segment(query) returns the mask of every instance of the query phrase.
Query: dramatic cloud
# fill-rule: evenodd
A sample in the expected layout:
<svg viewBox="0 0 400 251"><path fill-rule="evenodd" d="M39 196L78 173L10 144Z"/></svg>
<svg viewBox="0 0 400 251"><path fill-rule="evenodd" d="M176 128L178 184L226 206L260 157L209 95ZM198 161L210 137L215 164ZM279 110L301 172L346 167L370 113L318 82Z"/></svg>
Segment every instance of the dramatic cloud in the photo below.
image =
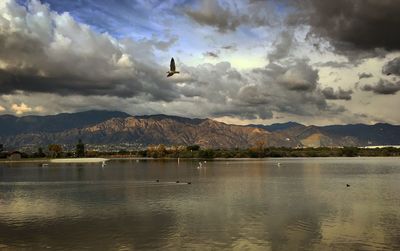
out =
<svg viewBox="0 0 400 251"><path fill-rule="evenodd" d="M13 104L11 107L12 110L18 115L20 115L24 113L31 112L33 109L25 104L26 103L21 103L20 105L16 104Z"/></svg>
<svg viewBox="0 0 400 251"><path fill-rule="evenodd" d="M187 9L185 12L186 14L198 23L202 25L207 25L216 27L220 32L234 31L240 25L242 17L238 16L237 13L233 13L229 8L224 8L220 5L218 1L210 0L203 0L201 5L199 9L195 10Z"/></svg>
<svg viewBox="0 0 400 251"><path fill-rule="evenodd" d="M393 95L397 93L400 89L400 81L398 82L391 82L387 80L380 79L378 83L374 85L370 85L368 84L361 87L361 89L365 91L369 91L373 92L377 94L389 95Z"/></svg>
<svg viewBox="0 0 400 251"><path fill-rule="evenodd" d="M164 70L153 59L153 45L147 41L117 40L106 34L99 34L91 30L88 26L78 23L67 13L60 14L50 11L49 6L43 5L37 1L29 2L27 8L19 5L11 0L0 2L0 49L0 92L5 93L11 93L17 90L35 92L45 92L62 94L103 95L126 97L145 95L150 99L165 100L171 100L177 97L172 84L166 80L163 75Z"/></svg>
<svg viewBox="0 0 400 251"><path fill-rule="evenodd" d="M388 75L394 74L395 75L400 76L400 57L398 57L394 59L385 64L382 70L382 73Z"/></svg>
<svg viewBox="0 0 400 251"><path fill-rule="evenodd" d="M340 123L375 120L375 113L388 104L400 105L396 95L372 98L368 91L380 94L395 94L398 90L399 62L397 1L340 0L334 3L326 0L238 1L219 0L183 1L112 1L100 0L70 1L46 0L2 0L0 4L0 106L0 112L10 112L22 114L52 114L66 111L71 112L92 109L122 110L132 114L150 114L161 113L192 117L210 117L242 122L252 120L262 123L284 122L285 118L308 123L312 120L318 123ZM166 78L170 57L175 59L179 74ZM394 111L381 116L380 121L400 121L400 116ZM348 84L360 80L359 87L351 91ZM340 105L334 100L346 100L346 108ZM366 103L369 111L365 116L354 116L365 111ZM381 81L377 78L381 74L393 74L390 78L383 76ZM391 58L385 64L383 58ZM286 17L291 23L285 23Z"/></svg>
<svg viewBox="0 0 400 251"><path fill-rule="evenodd" d="M302 91L312 91L316 88L319 77L318 76L318 71L314 69L310 66L303 60L298 60L294 65L287 69L281 68L284 72L282 75L278 76L278 82L283 85L289 90Z"/></svg>
<svg viewBox="0 0 400 251"><path fill-rule="evenodd" d="M6 108L0 105L0 112L2 112L6 111Z"/></svg>
<svg viewBox="0 0 400 251"><path fill-rule="evenodd" d="M237 6L238 5L230 5L229 2L224 2L222 5L219 1L213 0L202 0L200 5L194 8L192 7L185 9L185 14L199 24L202 25L214 27L221 33L225 33L229 31L234 31L241 25L262 26L270 24L269 16L262 13L256 8L252 8L253 12L251 15L247 14L243 14Z"/></svg>
<svg viewBox="0 0 400 251"><path fill-rule="evenodd" d="M359 75L358 73L359 80L373 77L373 74L369 73L360 73Z"/></svg>
<svg viewBox="0 0 400 251"><path fill-rule="evenodd" d="M192 73L190 76L181 76L181 80L177 79L180 93L186 97L202 103L202 108L197 107L193 109L204 109L203 111L215 117L227 116L245 119L269 119L273 117L274 113L287 113L308 116L324 113L338 114L344 111L341 107L337 107L327 104L326 100L319 87L318 80L318 71L307 64L307 59L298 59L284 66L276 64L270 64L263 68L255 69L250 73L242 74L234 68L227 62L223 62L216 64L205 64L194 67L185 67L183 71Z"/></svg>
<svg viewBox="0 0 400 251"><path fill-rule="evenodd" d="M274 50L272 51L268 54L268 58L270 61L274 61L279 60L288 56L292 46L294 38L293 33L287 31L283 31L280 35L278 39L274 42Z"/></svg>
<svg viewBox="0 0 400 251"><path fill-rule="evenodd" d="M323 113L322 112L334 114L342 113L345 110L341 107L337 107L327 104L326 100L320 89L318 81L318 71L307 64L308 60L304 59L298 59L285 66L274 64L270 64L262 69L255 69L253 72L255 76L252 83L241 88L235 101L239 107L255 107L264 112L264 115L273 113L274 112L295 114L303 116L310 116Z"/></svg>
<svg viewBox="0 0 400 251"><path fill-rule="evenodd" d="M352 90L348 90L348 91L343 90L339 87L337 91L333 91L335 90L331 87L327 87L323 89L322 92L326 99L331 100L351 100L351 95L353 92Z"/></svg>
<svg viewBox="0 0 400 251"><path fill-rule="evenodd" d="M321 37L328 38L330 42L334 45L338 52L343 52L354 49L361 50L373 50L376 48L382 48L390 51L400 49L400 35L397 31L400 26L400 1L396 0L385 0L381 1L367 0L339 0L335 1L325 0L311 0L307 1L287 1L304 12L296 12L289 17L289 23L294 24L304 23L311 26L311 33Z"/></svg>

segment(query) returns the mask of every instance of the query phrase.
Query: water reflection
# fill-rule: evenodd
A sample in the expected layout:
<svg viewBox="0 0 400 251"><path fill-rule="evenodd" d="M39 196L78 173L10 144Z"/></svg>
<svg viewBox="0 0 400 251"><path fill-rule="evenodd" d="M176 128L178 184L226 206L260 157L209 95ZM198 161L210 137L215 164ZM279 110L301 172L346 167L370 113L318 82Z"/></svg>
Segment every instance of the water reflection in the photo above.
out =
<svg viewBox="0 0 400 251"><path fill-rule="evenodd" d="M112 161L104 169L99 165L60 165L41 167L34 164L0 164L0 247L18 248L25 247L40 249L55 247L62 249L173 249L182 248L204 250L211 249L244 250L309 250L400 249L400 199L399 190L400 166L395 158L361 159L293 159L275 160L209 161L199 170L195 161L154 161ZM192 181L191 185L184 184L183 181ZM345 187L347 183L351 184L350 188Z"/></svg>

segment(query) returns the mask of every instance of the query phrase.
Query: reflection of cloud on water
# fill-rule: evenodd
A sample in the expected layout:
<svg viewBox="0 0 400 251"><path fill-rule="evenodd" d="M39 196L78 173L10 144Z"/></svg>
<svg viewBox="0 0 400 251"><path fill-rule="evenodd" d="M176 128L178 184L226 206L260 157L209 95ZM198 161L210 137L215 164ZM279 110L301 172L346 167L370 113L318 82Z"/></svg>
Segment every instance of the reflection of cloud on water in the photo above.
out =
<svg viewBox="0 0 400 251"><path fill-rule="evenodd" d="M176 216L174 211L164 207L154 199L147 197L145 190L147 186L132 184L117 185L114 181L102 184L65 184L61 187L54 185L45 186L46 190L31 187L27 189L23 186L13 191L8 191L0 202L0 245L14 247L27 244L32 249L40 250L49 247L56 247L68 250L82 249L82 247L89 247L95 250L107 250L119 248L126 249L162 249L166 247L169 236L177 224ZM127 196L128 193L137 195L131 197Z"/></svg>
<svg viewBox="0 0 400 251"><path fill-rule="evenodd" d="M141 249L160 250L165 250L168 246L168 240L172 229L176 227L176 218L171 212L163 211L156 212L151 211L144 214L138 215L127 212L121 218L121 214L117 215L110 215L106 217L86 217L77 219L66 217L67 218L43 219L40 221L29 222L24 225L13 225L5 224L0 221L0 243L7 246L14 247L25 245L34 250L41 250L45 248L58 248L68 250L79 250L83 249L104 250L112 250L121 248L131 250Z"/></svg>
<svg viewBox="0 0 400 251"><path fill-rule="evenodd" d="M241 165L237 163L227 166L222 161L210 167L208 179L214 181L202 183L195 198L181 194L177 200L168 205L175 211L179 219L177 223L179 227L175 229L174 236L186 236L185 241L191 247L201 248L206 244L217 248L241 250L245 249L258 250L295 250L301 247L306 248L310 246L313 241L319 241L321 237L320 228L321 218L330 213L325 202L319 200L307 192L304 184L299 178L285 179L281 171L270 169L276 168L261 162L247 162ZM170 239L171 246L175 246L179 240ZM230 178L220 180L216 178L225 174Z"/></svg>
<svg viewBox="0 0 400 251"><path fill-rule="evenodd" d="M22 224L26 222L34 221L47 220L53 219L61 217L69 217L73 218L78 216L82 214L82 210L77 205L71 204L66 201L64 202L57 200L49 198L36 198L16 197L10 201L0 203L1 210L0 219L3 222L7 222L11 224Z"/></svg>
<svg viewBox="0 0 400 251"><path fill-rule="evenodd" d="M295 250L299 249L312 250L328 249L334 247L342 250L364 248L368 247L378 249L388 248L388 243L395 243L399 236L395 232L396 224L383 223L388 215L400 216L398 211L387 211L392 203L386 200L386 205L382 204L383 200L394 188L389 185L389 191L380 191L379 187L386 187L373 180L367 180L361 175L372 171L355 166L346 167L350 170L332 170L332 168L345 168L338 166L328 166L311 161L294 160L298 163L284 162L280 168L255 162L251 166L247 162L243 168L235 164L224 168L231 168L228 179L213 184L208 187L203 187L202 195L196 200L190 200L192 211L187 212L185 208L176 208L177 214L186 216L180 218L179 224L185 226L174 235L185 233L186 236L194 236L198 239L221 248L239 248L257 249L261 247L265 250ZM220 163L217 170L210 168L210 179L223 174L224 163ZM344 180L351 180L356 185L350 190L346 189ZM363 180L365 187L359 188L363 184L358 180ZM328 160L328 164L332 165L333 160ZM224 245L217 242L225 240ZM196 229L189 227L196 224ZM207 231L212 229L212 235ZM384 229L391 225L391 229ZM186 222L187 218L191 220Z"/></svg>
<svg viewBox="0 0 400 251"><path fill-rule="evenodd" d="M330 206L336 210L335 214L323 219L321 223L321 231L322 237L321 242L315 245L316 249L324 249L333 247L339 250L349 249L376 250L398 250L400 247L400 234L398 230L400 215L399 208L392 203L396 200L392 196L394 191L398 191L394 187L400 188L398 181L398 175L393 175L384 179L378 176L369 174L356 176L352 178L353 184L350 189L338 188L325 192L331 195ZM372 167L365 170L366 173L376 172L376 167ZM337 183L341 182L338 178ZM381 163L380 165L386 165Z"/></svg>

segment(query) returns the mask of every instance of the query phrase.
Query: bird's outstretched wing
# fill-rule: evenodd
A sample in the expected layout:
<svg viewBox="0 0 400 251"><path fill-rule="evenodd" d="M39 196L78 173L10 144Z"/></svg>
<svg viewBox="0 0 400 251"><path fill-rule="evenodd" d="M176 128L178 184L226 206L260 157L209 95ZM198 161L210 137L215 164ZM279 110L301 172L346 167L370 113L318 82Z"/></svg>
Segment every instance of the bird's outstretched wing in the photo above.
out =
<svg viewBox="0 0 400 251"><path fill-rule="evenodd" d="M167 77L169 77L173 75L175 73L169 72L171 73L168 73Z"/></svg>
<svg viewBox="0 0 400 251"><path fill-rule="evenodd" d="M174 72L176 70L174 58L171 58L170 67L170 71Z"/></svg>

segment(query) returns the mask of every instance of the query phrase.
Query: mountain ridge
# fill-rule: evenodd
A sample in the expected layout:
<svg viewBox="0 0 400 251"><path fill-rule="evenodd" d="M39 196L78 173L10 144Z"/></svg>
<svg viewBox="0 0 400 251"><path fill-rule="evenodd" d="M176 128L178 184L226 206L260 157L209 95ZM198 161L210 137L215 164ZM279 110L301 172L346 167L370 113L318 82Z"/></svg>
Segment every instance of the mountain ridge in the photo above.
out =
<svg viewBox="0 0 400 251"><path fill-rule="evenodd" d="M243 148L252 147L257 145L282 147L326 147L384 145L395 145L400 144L400 126L383 123L378 123L373 125L359 124L319 126L312 125L308 126L295 122L279 123L268 125L232 125L206 118L188 118L163 114L132 116L124 112L100 110L90 110L90 111L43 116L28 116L18 117L10 115L0 115L0 144L16 147L27 145L45 145L54 143L74 145L79 138L90 144L111 144L130 143L139 144L144 146L152 144L181 145L191 145L196 144L208 148Z"/></svg>
<svg viewBox="0 0 400 251"><path fill-rule="evenodd" d="M5 115L0 115L0 135L13 135L22 133L43 132L54 132L86 126L104 121L104 120L116 117L127 117L132 116L126 113L116 111L96 110L87 111L72 113L62 113L54 115L44 115L46 116L31 115L19 117L7 114Z"/></svg>

